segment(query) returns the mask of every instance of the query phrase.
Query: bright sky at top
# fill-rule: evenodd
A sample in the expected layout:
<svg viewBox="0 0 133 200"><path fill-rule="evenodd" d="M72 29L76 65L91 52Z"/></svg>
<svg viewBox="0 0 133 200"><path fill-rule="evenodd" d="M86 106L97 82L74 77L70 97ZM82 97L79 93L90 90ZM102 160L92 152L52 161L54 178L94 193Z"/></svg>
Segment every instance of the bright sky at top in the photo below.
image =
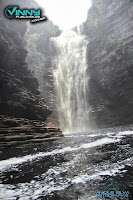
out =
<svg viewBox="0 0 133 200"><path fill-rule="evenodd" d="M69 29L82 23L86 20L87 16L87 12L88 10L91 6L91 0L36 0L40 5L40 6L44 7L45 11L45 15L55 24L59 26L61 30L62 29L65 30L65 29Z"/></svg>

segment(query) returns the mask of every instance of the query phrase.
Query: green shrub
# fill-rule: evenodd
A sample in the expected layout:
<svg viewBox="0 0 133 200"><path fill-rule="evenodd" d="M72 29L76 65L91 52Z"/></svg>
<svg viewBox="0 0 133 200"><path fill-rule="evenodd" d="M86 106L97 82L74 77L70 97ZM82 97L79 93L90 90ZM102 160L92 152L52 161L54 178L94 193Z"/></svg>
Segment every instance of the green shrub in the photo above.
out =
<svg viewBox="0 0 133 200"><path fill-rule="evenodd" d="M109 56L110 60L115 60L117 57L116 51L114 50L110 52Z"/></svg>

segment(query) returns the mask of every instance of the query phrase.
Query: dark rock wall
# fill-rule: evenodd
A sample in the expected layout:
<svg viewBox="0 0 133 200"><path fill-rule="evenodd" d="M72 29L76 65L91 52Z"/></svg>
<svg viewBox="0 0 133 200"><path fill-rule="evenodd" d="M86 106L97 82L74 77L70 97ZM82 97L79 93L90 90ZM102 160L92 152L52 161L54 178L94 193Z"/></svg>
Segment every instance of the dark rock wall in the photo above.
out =
<svg viewBox="0 0 133 200"><path fill-rule="evenodd" d="M85 33L87 35L89 42L87 48L87 62L88 66L89 86L89 94L88 92L89 103L91 107L90 119L96 122L97 127L106 127L125 124L132 123L133 121L133 0L93 0L93 4L88 13L87 21L84 23Z"/></svg>
<svg viewBox="0 0 133 200"><path fill-rule="evenodd" d="M29 119L46 120L49 115L51 114L51 110L45 105L46 101L42 98L41 94L38 89L39 85L37 79L36 79L25 61L27 55L27 51L25 48L25 43L23 37L27 29L26 20L19 21L21 20L9 20L2 14L5 7L11 4L11 1L5 1L1 0L0 5L1 14L0 19L0 115L7 116L20 117ZM33 1L25 0L21 2L19 1L13 0L12 5L20 4L20 7L30 7L34 6L36 8L39 6Z"/></svg>

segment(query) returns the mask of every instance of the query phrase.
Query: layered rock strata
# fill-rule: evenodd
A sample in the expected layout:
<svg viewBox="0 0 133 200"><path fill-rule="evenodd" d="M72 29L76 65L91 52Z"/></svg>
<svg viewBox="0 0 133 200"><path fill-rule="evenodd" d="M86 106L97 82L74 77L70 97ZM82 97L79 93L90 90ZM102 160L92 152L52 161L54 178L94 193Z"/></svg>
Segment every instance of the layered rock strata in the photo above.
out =
<svg viewBox="0 0 133 200"><path fill-rule="evenodd" d="M88 71L89 83L89 90L88 94L89 102L91 108L90 119L96 122L96 127L106 127L118 125L128 124L133 122L133 117L132 113L133 107L133 1L131 0L94 0L91 8L90 8L86 22L84 24L85 33L88 37L87 56Z"/></svg>

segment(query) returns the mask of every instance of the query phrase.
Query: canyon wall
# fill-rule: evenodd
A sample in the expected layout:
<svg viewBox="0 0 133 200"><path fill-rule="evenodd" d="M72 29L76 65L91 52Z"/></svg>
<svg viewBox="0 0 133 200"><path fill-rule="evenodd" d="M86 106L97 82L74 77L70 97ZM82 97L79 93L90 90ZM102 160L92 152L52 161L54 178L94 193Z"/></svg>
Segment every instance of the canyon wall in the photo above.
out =
<svg viewBox="0 0 133 200"><path fill-rule="evenodd" d="M4 9L7 5L10 5L11 1L6 0L6 2L2 0L0 3L1 7L0 9L1 13L0 20L0 66L0 133L1 133L0 137L1 145L6 143L8 140L12 141L13 136L14 137L13 141L17 141L16 135L21 134L28 133L42 133L47 132L48 128L44 128L50 125L47 125L46 120L51 115L52 111L46 104L47 99L42 96L39 90L39 86L38 81L28 66L25 60L28 53L26 49L25 50L26 43L24 39L24 36L27 30L27 20L18 20L16 19L10 20L5 17L3 13ZM40 6L33 1L25 0L20 3L20 8L27 7L27 8L32 7L36 9ZM18 5L18 1L13 0L11 5ZM22 140L28 136L22 135L19 140ZM57 127L51 127L51 128L54 133L56 128L59 131ZM12 133L12 138L7 137ZM31 138L35 137L32 134Z"/></svg>
<svg viewBox="0 0 133 200"><path fill-rule="evenodd" d="M0 68L1 72L0 74L1 88L0 87L1 92L0 99L1 97L0 106L0 111L2 115L11 115L15 117L24 117L30 119L42 119L46 120L46 119L51 113L50 109L45 105L45 100L39 95L41 95L38 89L38 83L37 79L33 75L33 74L28 67L27 63L24 61L27 55L27 51L25 48L25 43L23 38L24 34L24 29L26 33L27 28L25 19L21 21L16 20L16 21L9 20L4 17L0 21L0 47L1 45L0 56L1 64ZM19 30L19 24L21 24L21 28ZM6 2L7 6L9 4ZM30 4L33 5L35 4ZM13 28L12 26L13 23Z"/></svg>
<svg viewBox="0 0 133 200"><path fill-rule="evenodd" d="M97 127L107 127L119 125L128 124L133 122L133 116L132 112L133 108L133 0L94 0L88 14L87 20L84 24L85 33L87 37L89 42L87 46L87 63L88 67L87 71L89 79L89 93L88 91L89 104L91 108L90 117L91 121L95 121Z"/></svg>

